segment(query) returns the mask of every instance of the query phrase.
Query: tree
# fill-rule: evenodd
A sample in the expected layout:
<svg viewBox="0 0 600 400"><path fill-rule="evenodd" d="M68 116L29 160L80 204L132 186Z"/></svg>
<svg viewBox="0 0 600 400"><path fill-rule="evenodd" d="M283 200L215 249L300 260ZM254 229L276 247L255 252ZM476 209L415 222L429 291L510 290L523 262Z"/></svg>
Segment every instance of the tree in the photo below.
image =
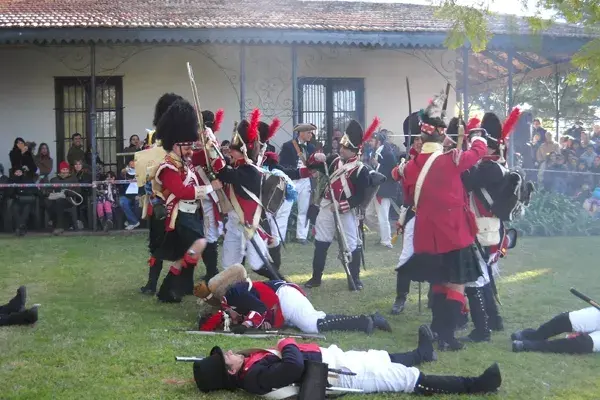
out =
<svg viewBox="0 0 600 400"><path fill-rule="evenodd" d="M558 118L569 126L577 120L583 121L585 125L591 125L595 119L595 114L600 106L600 102L594 102L580 101L579 96L587 83L581 79L571 80L569 72L558 75L558 97L556 90L556 75L526 79L516 84L513 95L515 105L529 104L534 115L542 120L554 122L549 126L556 127L557 117L557 97L558 99ZM508 95L506 86L494 90L472 96L471 105L481 110L494 111L502 120L507 115L508 107Z"/></svg>
<svg viewBox="0 0 600 400"><path fill-rule="evenodd" d="M457 4L457 0L430 0L439 7L437 16L452 21L452 26L445 43L450 49L457 49L468 41L475 52L483 51L492 36L488 26L488 19L492 14L489 9L489 4L495 1L499 2L503 0L477 0L473 6L462 6ZM569 23L576 24L589 30L597 32L600 25L600 2L596 0L536 0L537 2L534 8L535 16L527 19L533 32L540 32L547 28L553 21L562 19ZM577 74L572 74L567 78L571 84L585 78L586 84L581 86L581 97L588 100L600 98L600 37L591 41L580 49L572 59L572 63L577 69ZM542 10L553 15L549 21L541 18ZM528 8L527 0L521 0L524 10Z"/></svg>

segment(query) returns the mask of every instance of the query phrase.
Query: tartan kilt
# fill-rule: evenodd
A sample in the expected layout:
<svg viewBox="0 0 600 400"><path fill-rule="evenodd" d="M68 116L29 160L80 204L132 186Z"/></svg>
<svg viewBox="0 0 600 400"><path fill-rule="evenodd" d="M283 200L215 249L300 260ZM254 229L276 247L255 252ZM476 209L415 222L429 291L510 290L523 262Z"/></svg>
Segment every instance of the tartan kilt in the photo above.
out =
<svg viewBox="0 0 600 400"><path fill-rule="evenodd" d="M464 248L441 254L417 253L413 254L405 264L398 268L398 273L410 280L421 282L428 282L432 284L452 283L457 284L464 284L476 281L482 274L480 265L476 255L477 250L474 244Z"/></svg>
<svg viewBox="0 0 600 400"><path fill-rule="evenodd" d="M164 219L162 222L162 240L159 246L151 253L155 258L163 260L176 261L182 259L186 253L195 241L204 237L204 232L203 221L199 212L193 213L195 214L179 212L177 218L175 225L175 229L172 231L165 232Z"/></svg>

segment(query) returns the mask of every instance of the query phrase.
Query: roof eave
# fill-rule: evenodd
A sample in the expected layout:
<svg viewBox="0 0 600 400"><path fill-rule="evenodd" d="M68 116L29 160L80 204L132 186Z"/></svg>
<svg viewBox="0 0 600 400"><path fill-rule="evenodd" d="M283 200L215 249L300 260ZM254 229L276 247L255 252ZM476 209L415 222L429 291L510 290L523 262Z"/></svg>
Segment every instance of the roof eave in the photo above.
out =
<svg viewBox="0 0 600 400"><path fill-rule="evenodd" d="M412 31L397 32L387 31L348 31L254 28L87 28L65 27L63 28L0 28L0 44L69 44L96 43L100 44L123 43L207 43L230 44L294 44L317 45L367 46L386 48L443 48L447 33L442 31L434 32ZM495 34L488 44L489 48L502 50L511 48L541 50L552 52L573 52L591 40L591 37L503 34Z"/></svg>

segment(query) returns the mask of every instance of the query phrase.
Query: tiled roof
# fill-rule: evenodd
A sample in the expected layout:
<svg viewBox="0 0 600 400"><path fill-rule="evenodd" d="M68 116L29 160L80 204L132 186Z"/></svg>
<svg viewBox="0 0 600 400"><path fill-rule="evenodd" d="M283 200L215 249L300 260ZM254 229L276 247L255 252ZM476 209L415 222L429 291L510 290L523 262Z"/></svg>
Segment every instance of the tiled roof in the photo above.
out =
<svg viewBox="0 0 600 400"><path fill-rule="evenodd" d="M271 0L0 0L0 28L176 28L243 28L362 32L444 32L450 28L450 22L434 18L434 6L393 3L370 3L339 1ZM525 21L510 17L496 16L489 21L493 33L528 33L529 29ZM573 25L555 24L544 34L554 36L589 36L584 29Z"/></svg>

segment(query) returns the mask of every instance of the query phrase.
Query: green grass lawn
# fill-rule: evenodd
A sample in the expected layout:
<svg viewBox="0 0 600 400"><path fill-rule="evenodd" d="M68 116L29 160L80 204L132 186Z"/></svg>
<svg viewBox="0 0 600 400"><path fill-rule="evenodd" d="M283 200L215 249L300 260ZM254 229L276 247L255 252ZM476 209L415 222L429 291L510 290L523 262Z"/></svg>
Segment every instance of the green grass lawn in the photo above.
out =
<svg viewBox="0 0 600 400"><path fill-rule="evenodd" d="M218 393L206 396L199 393L192 382L191 365L173 361L176 355L204 355L217 342L228 349L274 345L276 340L242 340L191 335L169 330L193 326L199 308L192 297L177 305L160 304L153 298L139 294L138 289L146 279L146 251L144 234L127 237L80 237L7 239L0 241L1 250L0 301L8 300L20 284L28 285L29 304L41 303L40 320L34 327L0 328L0 399L227 399L250 398L243 394ZM598 238L545 238L520 240L519 245L503 263L503 278L499 281L506 331L494 334L492 343L472 345L460 353L440 353L439 361L422 367L423 372L441 374L477 374L494 361L500 362L504 383L497 397L510 399L600 399L600 359L599 355L569 356L511 352L509 336L512 331L525 326L535 326L559 312L575 309L586 305L567 291L572 286L596 298L600 297L600 272L597 261ZM335 257L336 251L330 251L324 284L310 294L317 308L336 313L368 313L379 310L387 315L395 294L395 277L393 270L399 252L374 246L375 236L368 236L367 270L364 274L365 291L358 293L348 293L343 272ZM413 349L418 325L430 322L430 314L425 307L420 315L417 309L417 292L415 284L406 311L402 315L389 318L394 330L392 334L379 331L370 337L357 333L328 333L326 343L336 343L347 349L384 349L396 352ZM310 275L313 247L289 244L284 256L283 273L296 282L304 282ZM410 395L371 395L370 399L406 398Z"/></svg>

